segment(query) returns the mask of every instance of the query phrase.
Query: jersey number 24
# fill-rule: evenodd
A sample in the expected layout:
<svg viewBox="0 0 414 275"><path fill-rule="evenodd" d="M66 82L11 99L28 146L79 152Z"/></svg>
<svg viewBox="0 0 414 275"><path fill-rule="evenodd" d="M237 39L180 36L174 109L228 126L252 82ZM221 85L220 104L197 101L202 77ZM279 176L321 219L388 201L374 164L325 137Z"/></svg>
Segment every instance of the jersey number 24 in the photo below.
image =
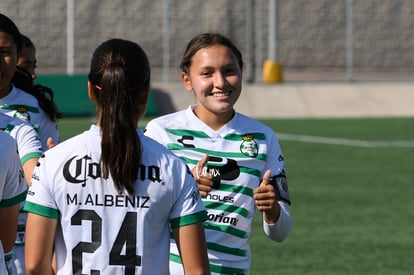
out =
<svg viewBox="0 0 414 275"><path fill-rule="evenodd" d="M136 255L136 235L137 213L128 211L123 221L109 255L109 265L120 265L125 266L125 275L135 274L135 267L141 265L141 256ZM94 253L99 247L101 243L102 229L102 219L94 210L78 210L71 219L71 225L82 225L82 221L91 221L91 242L79 242L72 250L72 270L74 275L82 275L82 253ZM100 274L99 270L91 270L90 274L95 275ZM126 249L125 253L121 254L122 249L125 245Z"/></svg>

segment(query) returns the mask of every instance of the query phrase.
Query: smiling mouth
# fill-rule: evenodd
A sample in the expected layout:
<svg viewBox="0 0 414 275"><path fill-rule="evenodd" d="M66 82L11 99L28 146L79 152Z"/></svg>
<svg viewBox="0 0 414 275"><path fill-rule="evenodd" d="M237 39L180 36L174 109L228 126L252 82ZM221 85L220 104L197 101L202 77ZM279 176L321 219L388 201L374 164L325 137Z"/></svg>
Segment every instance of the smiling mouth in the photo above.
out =
<svg viewBox="0 0 414 275"><path fill-rule="evenodd" d="M213 93L213 96L216 97L222 97L229 96L231 93L231 91L226 91L228 92L217 92Z"/></svg>

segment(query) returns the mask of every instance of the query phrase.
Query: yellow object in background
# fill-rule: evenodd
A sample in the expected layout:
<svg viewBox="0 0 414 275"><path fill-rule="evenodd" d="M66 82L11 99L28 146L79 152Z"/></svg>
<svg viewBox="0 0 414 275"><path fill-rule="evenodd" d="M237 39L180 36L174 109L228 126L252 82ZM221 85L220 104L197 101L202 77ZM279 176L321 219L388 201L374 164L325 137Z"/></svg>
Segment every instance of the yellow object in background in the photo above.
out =
<svg viewBox="0 0 414 275"><path fill-rule="evenodd" d="M263 82L267 84L278 83L284 82L283 81L282 67L280 63L279 63L268 60L267 59L264 63L263 72Z"/></svg>

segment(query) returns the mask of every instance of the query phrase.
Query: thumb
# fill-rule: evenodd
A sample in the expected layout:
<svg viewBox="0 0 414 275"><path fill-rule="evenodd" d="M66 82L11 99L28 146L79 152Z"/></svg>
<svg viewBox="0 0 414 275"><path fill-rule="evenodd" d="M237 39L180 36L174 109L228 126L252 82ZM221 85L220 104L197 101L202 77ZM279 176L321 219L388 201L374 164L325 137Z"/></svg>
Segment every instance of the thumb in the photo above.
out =
<svg viewBox="0 0 414 275"><path fill-rule="evenodd" d="M56 144L54 142L53 138L49 137L47 140L47 145L48 149L49 149L53 148Z"/></svg>
<svg viewBox="0 0 414 275"><path fill-rule="evenodd" d="M209 156L207 153L197 164L196 167L196 173L199 178L202 174L203 176L203 169L206 164L207 164Z"/></svg>
<svg viewBox="0 0 414 275"><path fill-rule="evenodd" d="M270 182L271 170L267 170L264 175L261 183L260 186L265 186L269 184L270 184Z"/></svg>

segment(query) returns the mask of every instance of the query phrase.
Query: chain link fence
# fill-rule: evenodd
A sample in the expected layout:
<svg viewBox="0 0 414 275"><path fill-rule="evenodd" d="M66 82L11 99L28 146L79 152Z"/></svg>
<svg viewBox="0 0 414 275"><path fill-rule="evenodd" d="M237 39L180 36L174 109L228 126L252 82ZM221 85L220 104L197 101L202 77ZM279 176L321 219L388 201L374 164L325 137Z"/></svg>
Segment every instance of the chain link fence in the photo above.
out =
<svg viewBox="0 0 414 275"><path fill-rule="evenodd" d="M30 37L37 47L38 74L70 73L81 74L87 72L91 55L96 46L104 40L115 37L135 40L147 51L153 70L153 81L178 81L178 66L186 44L196 34L208 31L220 32L233 40L243 53L245 64L245 80L249 82L262 82L263 63L270 58L282 65L284 81L319 81L380 80L387 81L400 80L413 81L414 71L414 1L408 0L215 0L85 0L53 0L1 0L0 12L12 18L22 32Z"/></svg>

